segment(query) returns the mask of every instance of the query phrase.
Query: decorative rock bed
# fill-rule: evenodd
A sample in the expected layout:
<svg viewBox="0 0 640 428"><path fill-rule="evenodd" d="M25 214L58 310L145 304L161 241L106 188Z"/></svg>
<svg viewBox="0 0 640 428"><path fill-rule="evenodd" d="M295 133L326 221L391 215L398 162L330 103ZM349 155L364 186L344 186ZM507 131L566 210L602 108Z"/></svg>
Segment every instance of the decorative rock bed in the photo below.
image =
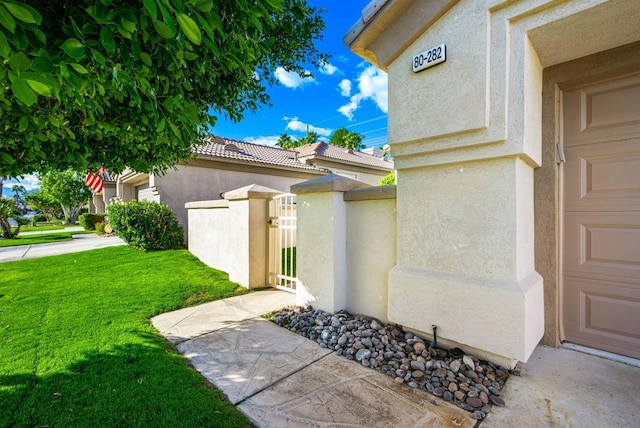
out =
<svg viewBox="0 0 640 428"><path fill-rule="evenodd" d="M373 318L359 315L354 316L344 310L333 314L309 307L286 308L269 318L276 324L315 341L322 347L335 350L336 354L361 363L363 366L378 370L394 378L397 383L405 384L410 387L425 390L472 413L474 419L483 419L491 410L492 405L504 406L506 402L500 397L501 390L509 376L509 370L467 354L459 348L445 349L433 346L433 344L409 332L405 332L401 326L386 325Z"/></svg>

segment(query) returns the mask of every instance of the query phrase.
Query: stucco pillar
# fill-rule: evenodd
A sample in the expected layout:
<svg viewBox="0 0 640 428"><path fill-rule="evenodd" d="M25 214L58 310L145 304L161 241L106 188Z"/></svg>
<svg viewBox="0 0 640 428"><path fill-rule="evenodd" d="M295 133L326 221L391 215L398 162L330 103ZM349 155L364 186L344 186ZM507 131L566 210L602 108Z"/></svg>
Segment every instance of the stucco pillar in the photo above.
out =
<svg viewBox="0 0 640 428"><path fill-rule="evenodd" d="M346 308L347 302L347 244L347 211L343 193L354 188L369 186L364 183L336 175L328 175L291 186L291 192L297 194L297 275L298 279L297 290L297 305L312 305L316 308L332 312Z"/></svg>
<svg viewBox="0 0 640 428"><path fill-rule="evenodd" d="M266 187L255 184L224 193L224 198L229 201L229 222L228 227L233 238L228 243L228 252L234 256L228 267L229 279L249 289L263 287L267 284L266 271L267 261L268 223L268 200L282 192Z"/></svg>

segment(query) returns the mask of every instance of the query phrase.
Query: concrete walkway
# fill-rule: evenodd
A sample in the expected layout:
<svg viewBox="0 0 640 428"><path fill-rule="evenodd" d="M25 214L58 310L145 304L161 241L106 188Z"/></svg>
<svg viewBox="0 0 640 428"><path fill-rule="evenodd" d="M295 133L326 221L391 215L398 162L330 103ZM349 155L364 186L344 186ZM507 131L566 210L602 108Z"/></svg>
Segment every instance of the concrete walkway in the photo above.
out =
<svg viewBox="0 0 640 428"><path fill-rule="evenodd" d="M472 427L478 424L468 413L425 392L394 383L391 378L334 354L310 341L257 316L296 303L294 294L276 290L266 290L222 300L157 316L152 319L153 325L184 354L198 371L227 395L229 399L259 427ZM525 366L521 377L511 376L502 395L507 404L503 409L495 406L481 427L640 427L640 368L568 350L540 346Z"/></svg>
<svg viewBox="0 0 640 428"><path fill-rule="evenodd" d="M0 262L4 262L50 256L62 254L72 253L113 246L125 245L124 241L117 236L111 237L103 237L92 234L80 234L78 235L73 235L71 241L67 241L52 243L6 247L0 248Z"/></svg>
<svg viewBox="0 0 640 428"><path fill-rule="evenodd" d="M81 226L70 226L62 229L46 230L42 230L30 231L20 232L19 236L26 236L37 235L57 233L72 232L84 231L84 228Z"/></svg>

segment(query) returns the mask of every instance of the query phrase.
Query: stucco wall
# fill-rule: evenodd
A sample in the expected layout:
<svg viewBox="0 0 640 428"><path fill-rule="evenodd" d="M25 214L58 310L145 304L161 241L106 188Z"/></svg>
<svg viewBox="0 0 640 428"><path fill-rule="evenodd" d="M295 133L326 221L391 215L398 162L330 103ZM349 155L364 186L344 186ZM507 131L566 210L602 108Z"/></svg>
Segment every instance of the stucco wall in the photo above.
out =
<svg viewBox="0 0 640 428"><path fill-rule="evenodd" d="M201 260L205 264L216 268L223 271L228 272L230 267L233 256L229 250L230 234L236 233L236 230L230 227L230 219L229 202L225 200L217 200L206 203L192 204L194 208L188 210L188 222L189 234L188 247L189 251Z"/></svg>
<svg viewBox="0 0 640 428"><path fill-rule="evenodd" d="M347 214L346 232L347 280L346 297L347 301L346 308L353 313L358 313L373 316L388 323L387 309L388 303L388 272L396 264L396 209L395 188L378 199L375 194L377 189L365 188L361 191L352 191L345 194ZM354 193L359 193L358 199L354 199Z"/></svg>

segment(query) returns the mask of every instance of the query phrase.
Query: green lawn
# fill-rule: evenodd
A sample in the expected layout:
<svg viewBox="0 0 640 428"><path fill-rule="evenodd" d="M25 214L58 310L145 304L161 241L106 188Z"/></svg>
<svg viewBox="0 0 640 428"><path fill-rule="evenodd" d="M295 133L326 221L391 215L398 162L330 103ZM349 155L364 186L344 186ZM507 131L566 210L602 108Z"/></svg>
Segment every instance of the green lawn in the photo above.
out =
<svg viewBox="0 0 640 428"><path fill-rule="evenodd" d="M0 247L4 247L25 245L29 245L47 243L67 241L72 240L72 235L88 233L96 233L93 231L77 231L75 232L53 232L49 234L23 235L24 236L19 235L14 239L0 239Z"/></svg>
<svg viewBox="0 0 640 428"><path fill-rule="evenodd" d="M226 274L207 267L185 250L146 253L123 246L66 255L0 264L0 426L81 427L250 427L247 419L228 402L220 391L210 386L156 331L149 322L150 316L182 307L235 294L238 285L229 281Z"/></svg>
<svg viewBox="0 0 640 428"><path fill-rule="evenodd" d="M50 226L22 226L20 230L21 232L40 231L41 231L64 230L66 227L77 226L75 225L64 226L60 225L52 225Z"/></svg>

